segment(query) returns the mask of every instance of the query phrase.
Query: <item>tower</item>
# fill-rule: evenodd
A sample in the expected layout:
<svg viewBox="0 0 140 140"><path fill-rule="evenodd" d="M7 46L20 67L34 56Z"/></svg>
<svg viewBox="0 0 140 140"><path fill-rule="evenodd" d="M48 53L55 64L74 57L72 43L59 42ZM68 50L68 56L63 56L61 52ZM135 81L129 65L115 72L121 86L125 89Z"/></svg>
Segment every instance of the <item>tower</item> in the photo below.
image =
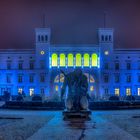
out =
<svg viewBox="0 0 140 140"><path fill-rule="evenodd" d="M51 33L50 28L36 28L35 32L36 44L36 61L37 77L37 83L38 85L36 86L41 86L37 90L38 94L39 92L40 94L41 88L42 87L44 87L45 91L45 94L48 95L49 95L49 81L50 83L49 78L50 80L49 75L49 55L50 41L50 37ZM39 83L40 81L40 76L44 76L45 78L45 82Z"/></svg>
<svg viewBox="0 0 140 140"><path fill-rule="evenodd" d="M114 81L110 81L112 80L111 75L113 74L111 74L113 67L113 40L114 42L113 35L113 29L109 28L100 28L98 32L99 45L100 49L100 87L101 85L100 89L100 93L103 94L111 94L113 89L112 85L109 85ZM107 81L104 81L105 80Z"/></svg>

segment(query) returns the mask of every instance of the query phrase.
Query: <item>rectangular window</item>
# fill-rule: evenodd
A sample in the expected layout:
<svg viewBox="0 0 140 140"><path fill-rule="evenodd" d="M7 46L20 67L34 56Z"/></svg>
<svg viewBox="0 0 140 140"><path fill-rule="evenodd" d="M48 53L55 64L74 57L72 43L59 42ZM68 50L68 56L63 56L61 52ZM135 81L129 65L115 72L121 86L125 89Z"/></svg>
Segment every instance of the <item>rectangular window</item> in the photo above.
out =
<svg viewBox="0 0 140 140"><path fill-rule="evenodd" d="M138 81L140 84L140 75L138 75Z"/></svg>
<svg viewBox="0 0 140 140"><path fill-rule="evenodd" d="M23 62L19 62L18 67L19 70L22 70L23 68Z"/></svg>
<svg viewBox="0 0 140 140"><path fill-rule="evenodd" d="M40 82L45 82L45 74L40 74Z"/></svg>
<svg viewBox="0 0 140 140"><path fill-rule="evenodd" d="M29 95L32 96L34 95L34 88L30 88L29 91Z"/></svg>
<svg viewBox="0 0 140 140"><path fill-rule="evenodd" d="M18 88L18 94L22 94L23 92L23 88Z"/></svg>
<svg viewBox="0 0 140 140"><path fill-rule="evenodd" d="M8 61L7 64L7 69L10 70L11 68L11 62Z"/></svg>
<svg viewBox="0 0 140 140"><path fill-rule="evenodd" d="M108 92L108 88L105 88L104 91L105 95L106 94L110 93Z"/></svg>
<svg viewBox="0 0 140 140"><path fill-rule="evenodd" d="M126 88L126 96L130 96L131 94L131 88Z"/></svg>
<svg viewBox="0 0 140 140"><path fill-rule="evenodd" d="M131 63L129 62L126 63L127 70L130 70L131 68Z"/></svg>
<svg viewBox="0 0 140 140"><path fill-rule="evenodd" d="M107 63L105 63L104 67L107 71L109 68L109 64Z"/></svg>
<svg viewBox="0 0 140 140"><path fill-rule="evenodd" d="M109 82L109 78L108 74L105 74L104 77L104 82L107 83Z"/></svg>
<svg viewBox="0 0 140 140"><path fill-rule="evenodd" d="M140 96L140 88L138 88L138 96Z"/></svg>
<svg viewBox="0 0 140 140"><path fill-rule="evenodd" d="M127 75L126 79L127 77L126 82L129 83L131 82L131 75Z"/></svg>
<svg viewBox="0 0 140 140"><path fill-rule="evenodd" d="M29 77L29 82L32 83L34 82L34 75L31 74Z"/></svg>
<svg viewBox="0 0 140 140"><path fill-rule="evenodd" d="M119 75L115 75L115 83L119 83L120 79L120 76Z"/></svg>
<svg viewBox="0 0 140 140"><path fill-rule="evenodd" d="M32 61L30 61L29 65L29 69L32 70L34 69L34 62Z"/></svg>
<svg viewBox="0 0 140 140"><path fill-rule="evenodd" d="M18 83L22 83L23 81L23 76L22 75L18 75Z"/></svg>
<svg viewBox="0 0 140 140"><path fill-rule="evenodd" d="M8 74L6 77L6 79L7 83L11 83L11 75Z"/></svg>
<svg viewBox="0 0 140 140"><path fill-rule="evenodd" d="M120 89L119 88L115 88L115 95L118 96L120 95Z"/></svg>
<svg viewBox="0 0 140 140"><path fill-rule="evenodd" d="M45 93L45 89L43 88L41 88L41 94L44 94Z"/></svg>
<svg viewBox="0 0 140 140"><path fill-rule="evenodd" d="M119 62L115 62L115 70L119 70L120 69Z"/></svg>
<svg viewBox="0 0 140 140"><path fill-rule="evenodd" d="M41 69L45 69L45 62L46 61L42 60L40 62L40 67Z"/></svg>

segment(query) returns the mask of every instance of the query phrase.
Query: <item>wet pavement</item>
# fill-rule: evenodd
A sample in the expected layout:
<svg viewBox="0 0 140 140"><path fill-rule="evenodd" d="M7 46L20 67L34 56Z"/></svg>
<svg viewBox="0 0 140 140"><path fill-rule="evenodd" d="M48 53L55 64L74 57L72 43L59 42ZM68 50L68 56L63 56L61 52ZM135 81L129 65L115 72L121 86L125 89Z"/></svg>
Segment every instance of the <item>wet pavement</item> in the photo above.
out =
<svg viewBox="0 0 140 140"><path fill-rule="evenodd" d="M44 123L37 128L37 125L35 125L35 130L30 133L30 129L26 128L24 133L22 133L15 138L17 140L21 140L25 139L24 135L27 131L29 133L28 137L25 138L28 140L129 140L139 140L140 138L139 129L140 131L140 118L137 116L140 116L140 110L135 110L107 111L93 111L92 113L91 120L89 121L85 121L77 119L76 120L68 121L64 121L62 116L62 112L60 111L30 111L4 110L0 110L1 117L2 116L7 116L12 115L25 118L25 120L30 121L32 120L32 125L31 123L30 127L34 127L34 123L38 123L35 121L40 121L45 118L50 118L46 121L47 120L41 121ZM16 129L23 129L22 124L21 127ZM5 128L6 130L6 125ZM15 139L10 139L13 140Z"/></svg>

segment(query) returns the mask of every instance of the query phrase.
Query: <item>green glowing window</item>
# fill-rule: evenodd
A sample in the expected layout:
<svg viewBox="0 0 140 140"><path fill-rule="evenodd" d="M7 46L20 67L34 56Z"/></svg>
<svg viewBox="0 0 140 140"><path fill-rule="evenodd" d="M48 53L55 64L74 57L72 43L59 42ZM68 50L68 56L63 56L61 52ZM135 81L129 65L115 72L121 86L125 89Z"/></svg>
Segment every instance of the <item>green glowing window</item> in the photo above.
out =
<svg viewBox="0 0 140 140"><path fill-rule="evenodd" d="M81 54L77 53L79 54L76 54L76 66L81 66L81 61L82 63L81 59L82 60Z"/></svg>
<svg viewBox="0 0 140 140"><path fill-rule="evenodd" d="M98 59L97 54L92 54L92 66L97 66Z"/></svg>
<svg viewBox="0 0 140 140"><path fill-rule="evenodd" d="M84 54L84 66L87 67L89 66L89 54L85 53L87 54Z"/></svg>
<svg viewBox="0 0 140 140"><path fill-rule="evenodd" d="M73 63L74 59L73 54L68 54L68 66L71 66L69 67L73 66Z"/></svg>
<svg viewBox="0 0 140 140"><path fill-rule="evenodd" d="M52 54L52 66L57 66L58 64L57 60L58 62L58 58L57 54L53 53L55 54Z"/></svg>
<svg viewBox="0 0 140 140"><path fill-rule="evenodd" d="M65 54L60 54L60 66L62 67L66 66L65 59Z"/></svg>

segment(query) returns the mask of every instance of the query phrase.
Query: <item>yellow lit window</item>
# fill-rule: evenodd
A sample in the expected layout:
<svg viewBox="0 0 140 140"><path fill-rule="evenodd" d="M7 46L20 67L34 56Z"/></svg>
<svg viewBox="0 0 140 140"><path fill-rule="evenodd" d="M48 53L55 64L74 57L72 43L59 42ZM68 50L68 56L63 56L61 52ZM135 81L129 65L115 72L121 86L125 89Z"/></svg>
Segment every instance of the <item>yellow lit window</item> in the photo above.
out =
<svg viewBox="0 0 140 140"><path fill-rule="evenodd" d="M97 66L98 59L97 54L92 54L91 58L92 58L91 62L92 60L92 66L95 67Z"/></svg>
<svg viewBox="0 0 140 140"><path fill-rule="evenodd" d="M58 91L58 86L56 84L55 89L55 91Z"/></svg>
<svg viewBox="0 0 140 140"><path fill-rule="evenodd" d="M129 96L131 95L131 89L130 88L126 88L126 95Z"/></svg>
<svg viewBox="0 0 140 140"><path fill-rule="evenodd" d="M68 65L69 67L73 66L73 63L74 59L73 54L68 54Z"/></svg>
<svg viewBox="0 0 140 140"><path fill-rule="evenodd" d="M66 66L65 59L65 54L60 54L60 66L62 67Z"/></svg>
<svg viewBox="0 0 140 140"><path fill-rule="evenodd" d="M82 59L81 54L77 53L79 54L76 54L76 66L79 66L77 67L81 66Z"/></svg>
<svg viewBox="0 0 140 140"><path fill-rule="evenodd" d="M90 91L94 91L94 87L92 86L90 86Z"/></svg>
<svg viewBox="0 0 140 140"><path fill-rule="evenodd" d="M90 59L89 54L85 53L87 54L84 54L84 66L87 67L89 66L89 61Z"/></svg>
<svg viewBox="0 0 140 140"><path fill-rule="evenodd" d="M120 95L120 89L119 88L115 88L115 95L118 96Z"/></svg>
<svg viewBox="0 0 140 140"><path fill-rule="evenodd" d="M52 54L52 66L57 66L58 64L58 58L57 54L53 53L55 54Z"/></svg>

